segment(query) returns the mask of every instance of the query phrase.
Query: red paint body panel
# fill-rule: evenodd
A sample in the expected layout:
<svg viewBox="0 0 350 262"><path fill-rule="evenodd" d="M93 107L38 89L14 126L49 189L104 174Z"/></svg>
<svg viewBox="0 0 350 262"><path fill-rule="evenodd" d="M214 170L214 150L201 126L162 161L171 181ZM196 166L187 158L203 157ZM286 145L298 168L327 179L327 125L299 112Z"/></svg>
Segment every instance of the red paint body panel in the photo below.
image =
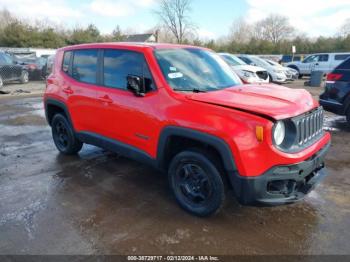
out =
<svg viewBox="0 0 350 262"><path fill-rule="evenodd" d="M157 158L157 150L159 137L163 129L168 126L176 126L188 128L211 134L224 140L230 147L240 175L248 177L259 176L272 167L279 165L299 163L309 158L329 142L330 136L327 132L322 138L301 152L290 154L282 152L275 148L272 142L272 135L273 119L282 119L299 115L317 107L318 103L312 99L311 95L306 90L296 90L274 85L245 85L218 91L197 94L174 92L165 80L153 54L154 48L184 48L181 46L164 44L154 45L147 45L124 43L110 43L106 44L91 44L68 47L58 50L55 64L56 68L50 76L48 80L44 99L51 98L58 99L66 104L70 112L75 130L93 132L135 147L145 152L153 158ZM84 48L104 48L125 49L143 53L156 83L157 90L147 93L145 97L136 97L131 92L94 85L78 83L61 70L63 51ZM254 132L257 125L264 127L264 141L259 143ZM68 86L74 92L69 94L62 91Z"/></svg>
<svg viewBox="0 0 350 262"><path fill-rule="evenodd" d="M211 93L205 93L195 94L191 96L191 99L236 108L269 116L277 120L288 118L299 115L312 109L318 106L318 102L314 100L310 94L306 90L300 89L298 90L276 85L268 84L270 85L253 85L237 86L232 88L226 89Z"/></svg>

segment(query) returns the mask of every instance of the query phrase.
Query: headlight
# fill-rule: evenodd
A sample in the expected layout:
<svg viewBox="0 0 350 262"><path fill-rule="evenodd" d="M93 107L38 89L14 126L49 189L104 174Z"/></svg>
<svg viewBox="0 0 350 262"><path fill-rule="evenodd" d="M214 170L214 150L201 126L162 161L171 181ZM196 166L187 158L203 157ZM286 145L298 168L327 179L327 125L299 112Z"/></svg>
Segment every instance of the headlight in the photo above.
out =
<svg viewBox="0 0 350 262"><path fill-rule="evenodd" d="M275 144L278 146L280 146L283 142L285 138L286 131L285 128L285 124L281 121L279 121L275 124L273 136Z"/></svg>
<svg viewBox="0 0 350 262"><path fill-rule="evenodd" d="M241 71L239 71L239 75L244 78L249 78L254 77L254 73L249 71L243 70Z"/></svg>

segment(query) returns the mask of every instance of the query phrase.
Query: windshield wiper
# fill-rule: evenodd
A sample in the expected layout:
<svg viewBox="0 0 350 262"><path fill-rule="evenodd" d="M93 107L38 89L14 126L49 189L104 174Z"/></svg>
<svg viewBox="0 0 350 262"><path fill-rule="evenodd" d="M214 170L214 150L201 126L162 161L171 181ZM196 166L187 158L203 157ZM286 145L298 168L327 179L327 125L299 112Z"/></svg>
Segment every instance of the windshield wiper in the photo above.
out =
<svg viewBox="0 0 350 262"><path fill-rule="evenodd" d="M202 89L195 88L191 89L190 89L175 88L172 90L177 91L191 92L198 93L203 93L207 92L206 90Z"/></svg>

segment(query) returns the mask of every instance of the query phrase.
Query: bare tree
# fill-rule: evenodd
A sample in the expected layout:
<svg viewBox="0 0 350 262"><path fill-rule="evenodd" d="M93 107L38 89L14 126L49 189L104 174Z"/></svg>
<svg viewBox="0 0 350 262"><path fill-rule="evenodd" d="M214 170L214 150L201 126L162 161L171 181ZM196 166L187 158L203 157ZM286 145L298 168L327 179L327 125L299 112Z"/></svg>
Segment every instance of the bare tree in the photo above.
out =
<svg viewBox="0 0 350 262"><path fill-rule="evenodd" d="M238 43L248 43L252 37L253 32L253 28L252 25L248 24L243 18L238 18L240 19L235 20L232 25L230 30L230 34L229 38L233 41L237 42Z"/></svg>
<svg viewBox="0 0 350 262"><path fill-rule="evenodd" d="M344 37L348 37L346 36L350 35L350 19L349 17L341 27L340 30L339 34L340 32L340 36Z"/></svg>
<svg viewBox="0 0 350 262"><path fill-rule="evenodd" d="M193 25L190 20L189 15L191 8L191 4L192 0L159 0L159 8L156 12L160 19L164 27L170 31L174 36L178 43L183 43L186 36L188 34L194 29Z"/></svg>
<svg viewBox="0 0 350 262"><path fill-rule="evenodd" d="M0 10L0 28L4 28L5 27L16 20L16 19L7 9L4 9Z"/></svg>
<svg viewBox="0 0 350 262"><path fill-rule="evenodd" d="M268 40L274 43L274 44L278 43L282 40L292 37L295 30L289 23L288 18L277 14L271 14L271 15L255 24L254 34L255 38L259 39Z"/></svg>

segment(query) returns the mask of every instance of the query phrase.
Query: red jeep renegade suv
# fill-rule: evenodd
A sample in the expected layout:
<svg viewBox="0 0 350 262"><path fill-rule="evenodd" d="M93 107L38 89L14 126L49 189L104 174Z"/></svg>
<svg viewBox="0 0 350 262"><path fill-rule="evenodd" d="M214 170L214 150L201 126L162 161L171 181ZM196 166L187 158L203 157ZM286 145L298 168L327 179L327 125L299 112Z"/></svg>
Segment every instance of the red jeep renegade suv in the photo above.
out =
<svg viewBox="0 0 350 262"><path fill-rule="evenodd" d="M301 199L325 176L324 159L330 144L330 134L323 131L323 110L306 90L292 90L278 85L243 85L227 64L214 52L198 47L164 44L106 43L66 47L58 50L52 74L48 78L44 101L47 119L52 129L53 140L58 150L64 154L75 154L81 150L83 143L95 145L141 161L167 172L171 188L178 203L186 210L198 216L205 216L216 212L223 204L226 184L231 187L240 203L274 205L294 202Z"/></svg>

